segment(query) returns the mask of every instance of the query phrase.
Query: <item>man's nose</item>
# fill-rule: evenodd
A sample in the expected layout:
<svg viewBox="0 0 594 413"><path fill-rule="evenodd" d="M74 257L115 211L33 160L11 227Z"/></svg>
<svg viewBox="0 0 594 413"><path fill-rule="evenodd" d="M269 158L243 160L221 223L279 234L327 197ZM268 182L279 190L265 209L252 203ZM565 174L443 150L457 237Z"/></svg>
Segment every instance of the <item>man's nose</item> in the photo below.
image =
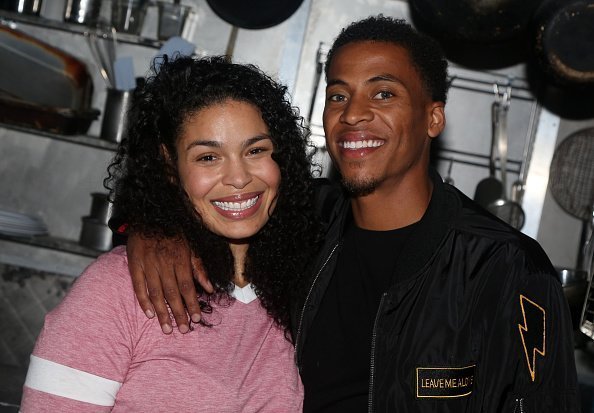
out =
<svg viewBox="0 0 594 413"><path fill-rule="evenodd" d="M223 180L223 184L232 186L238 189L242 189L248 185L252 180L252 176L247 165L246 166L244 161L239 160L237 161L230 161L225 168Z"/></svg>
<svg viewBox="0 0 594 413"><path fill-rule="evenodd" d="M343 111L340 117L340 121L350 125L354 125L360 122L365 121L370 121L373 117L373 113L370 108L368 100L363 97L357 97L353 96L349 101L347 101Z"/></svg>

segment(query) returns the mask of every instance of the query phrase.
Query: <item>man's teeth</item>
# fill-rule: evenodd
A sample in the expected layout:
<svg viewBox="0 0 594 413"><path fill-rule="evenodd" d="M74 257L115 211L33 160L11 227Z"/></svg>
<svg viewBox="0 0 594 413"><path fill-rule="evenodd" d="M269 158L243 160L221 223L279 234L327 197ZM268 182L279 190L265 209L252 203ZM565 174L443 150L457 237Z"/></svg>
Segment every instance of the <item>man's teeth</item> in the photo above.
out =
<svg viewBox="0 0 594 413"><path fill-rule="evenodd" d="M228 211L242 211L250 208L255 205L258 199L258 196L241 202L225 202L213 201L214 205L219 208Z"/></svg>
<svg viewBox="0 0 594 413"><path fill-rule="evenodd" d="M383 145L383 142L379 140L364 140L360 141L346 141L340 142L340 146L341 146L346 149L350 149L371 148L378 147Z"/></svg>

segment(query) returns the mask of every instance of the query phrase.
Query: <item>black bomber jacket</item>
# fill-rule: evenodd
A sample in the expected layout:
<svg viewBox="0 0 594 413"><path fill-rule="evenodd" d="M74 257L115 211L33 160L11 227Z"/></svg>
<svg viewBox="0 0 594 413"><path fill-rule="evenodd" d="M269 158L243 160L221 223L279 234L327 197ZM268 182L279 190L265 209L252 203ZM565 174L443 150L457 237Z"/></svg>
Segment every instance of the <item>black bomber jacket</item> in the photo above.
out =
<svg viewBox="0 0 594 413"><path fill-rule="evenodd" d="M376 316L370 352L369 393L369 412L507 412L512 413L579 412L571 319L567 303L553 267L538 243L489 214L452 186L443 183L438 174L431 171L434 187L430 205L402 254L395 279L400 280L383 294ZM301 370L302 348L326 288L333 274L341 247L344 222L350 207L349 201L336 186L326 185L320 187L319 207L327 227L326 242L316 262L310 286L294 306L293 319L296 360Z"/></svg>

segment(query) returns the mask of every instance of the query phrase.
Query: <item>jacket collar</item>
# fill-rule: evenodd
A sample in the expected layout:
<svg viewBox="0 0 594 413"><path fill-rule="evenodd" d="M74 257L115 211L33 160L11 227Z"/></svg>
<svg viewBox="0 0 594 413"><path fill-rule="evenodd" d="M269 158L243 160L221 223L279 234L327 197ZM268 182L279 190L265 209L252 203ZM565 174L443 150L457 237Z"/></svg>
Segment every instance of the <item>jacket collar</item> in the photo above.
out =
<svg viewBox="0 0 594 413"><path fill-rule="evenodd" d="M438 249L454 222L461 206L459 198L455 194L443 181L440 175L431 167L428 174L433 183L433 189L430 202L424 215L419 222L402 252L397 267L397 280L408 280L415 277L427 264ZM351 207L349 197L343 196L337 203L333 213L328 220L329 230L327 235L328 239L342 239L347 217Z"/></svg>

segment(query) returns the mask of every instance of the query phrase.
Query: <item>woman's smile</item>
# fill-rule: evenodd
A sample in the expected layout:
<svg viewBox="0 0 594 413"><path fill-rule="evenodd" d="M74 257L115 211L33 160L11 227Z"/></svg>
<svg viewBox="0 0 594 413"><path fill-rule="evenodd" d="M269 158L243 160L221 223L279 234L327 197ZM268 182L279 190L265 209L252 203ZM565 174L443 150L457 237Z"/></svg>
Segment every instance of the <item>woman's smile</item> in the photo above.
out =
<svg viewBox="0 0 594 413"><path fill-rule="evenodd" d="M225 217L232 219L243 219L254 214L261 205L260 199L261 192L256 194L252 193L235 195L230 197L211 201L211 202L219 213Z"/></svg>

